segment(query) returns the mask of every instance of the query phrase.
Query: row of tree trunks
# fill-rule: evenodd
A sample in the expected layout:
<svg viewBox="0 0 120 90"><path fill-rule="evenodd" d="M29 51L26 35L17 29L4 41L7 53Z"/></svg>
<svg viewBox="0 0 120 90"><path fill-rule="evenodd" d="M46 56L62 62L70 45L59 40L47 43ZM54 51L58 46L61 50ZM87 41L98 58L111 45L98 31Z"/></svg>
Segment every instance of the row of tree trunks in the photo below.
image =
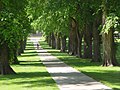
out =
<svg viewBox="0 0 120 90"><path fill-rule="evenodd" d="M16 46L18 45L15 45L14 49L13 47L12 50L9 48L7 43L5 41L0 47L0 74L4 75L9 74L15 74L15 73L11 67L10 68L10 63L13 64L19 64L18 57L17 59L18 53L18 48ZM21 45L22 49L21 47L22 50L21 51L23 52L25 48L27 39L26 37L23 42L22 40L21 43L22 41Z"/></svg>
<svg viewBox="0 0 120 90"><path fill-rule="evenodd" d="M14 45L14 48L10 51L13 53L13 57L10 56L8 57L11 57L12 61L11 64L19 64L19 62L17 57L19 54L20 56L22 52L23 54L26 46L27 38L24 38L23 42L22 39L20 43L22 44L20 44L20 48L18 49L17 45Z"/></svg>
<svg viewBox="0 0 120 90"><path fill-rule="evenodd" d="M17 57L18 56L18 46L16 44L15 47L11 50L13 52L12 64L19 64L18 58ZM17 44L17 43L16 43ZM10 56L9 56L10 57Z"/></svg>
<svg viewBox="0 0 120 90"><path fill-rule="evenodd" d="M68 53L71 55L74 55L80 57L82 57L82 51L81 53L82 47L82 43L83 31L80 32L78 27L78 23L75 19L71 17L71 23L69 35L68 49Z"/></svg>
<svg viewBox="0 0 120 90"><path fill-rule="evenodd" d="M62 35L60 34L62 33L50 33L46 38L46 40L49 45L50 46L54 49L57 49L61 51L61 52L65 52L66 50L66 36Z"/></svg>
<svg viewBox="0 0 120 90"><path fill-rule="evenodd" d="M17 55L21 55L22 52L23 54L26 46L27 38L24 38L24 39L20 41L20 46L17 51Z"/></svg>
<svg viewBox="0 0 120 90"><path fill-rule="evenodd" d="M18 50L18 55L21 55L21 53L24 53L24 41L22 39L20 42L20 46Z"/></svg>
<svg viewBox="0 0 120 90"><path fill-rule="evenodd" d="M9 55L9 50L6 42L5 42L1 45L0 50L0 74L4 75L9 74L15 74L15 73L11 67L10 66L9 61L9 57L8 53Z"/></svg>
<svg viewBox="0 0 120 90"><path fill-rule="evenodd" d="M88 23L85 24L84 29L83 31L79 31L78 26L78 22L73 18L71 18L71 25L70 29L71 28L69 33L68 48L68 52L69 54L77 56L83 58L88 58L92 60L92 62L100 62L101 60L101 52L100 47L101 43L101 39L100 30L99 32L98 28L102 21L103 25L104 25L105 20L105 16L104 14L106 13L103 13L103 18L99 17L99 20L97 16L96 18L93 22L88 24ZM103 66L113 66L118 65L115 55L116 51L114 40L113 31L114 33L114 28L113 28L111 29L110 29L108 33L104 33L102 34L103 54ZM65 52L66 48L66 38L65 36L61 36L61 39L60 36L57 32L57 34L52 33L52 35L51 33L48 39L48 43L50 42L52 43L48 44L52 46L52 48L61 49L62 52ZM82 51L82 37L84 40L84 52L80 52Z"/></svg>

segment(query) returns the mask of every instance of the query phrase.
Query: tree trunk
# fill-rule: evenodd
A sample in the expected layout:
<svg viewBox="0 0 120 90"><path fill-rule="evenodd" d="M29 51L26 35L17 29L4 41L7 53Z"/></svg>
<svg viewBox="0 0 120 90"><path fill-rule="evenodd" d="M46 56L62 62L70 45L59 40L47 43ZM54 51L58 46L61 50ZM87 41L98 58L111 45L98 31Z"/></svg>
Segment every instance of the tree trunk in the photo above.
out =
<svg viewBox="0 0 120 90"><path fill-rule="evenodd" d="M24 45L24 41L22 39L20 42L20 46L18 50L18 55L21 55L21 53L24 53L24 47L25 49Z"/></svg>
<svg viewBox="0 0 120 90"><path fill-rule="evenodd" d="M25 51L27 41L27 37L25 37L23 43L24 41L23 47Z"/></svg>
<svg viewBox="0 0 120 90"><path fill-rule="evenodd" d="M61 45L59 44L61 43L60 40L60 34L58 32L56 35L56 39L55 37L56 41L56 49L60 50L61 46L60 48Z"/></svg>
<svg viewBox="0 0 120 90"><path fill-rule="evenodd" d="M77 33L76 29L77 31L77 27L76 20L75 19L71 17L72 21L71 23L71 27L69 35L69 41L68 48L69 46L68 51L68 53L71 55L77 55L77 42L78 44L77 38L77 34L75 33Z"/></svg>
<svg viewBox="0 0 120 90"><path fill-rule="evenodd" d="M77 30L77 42L78 40L77 47L77 56L81 58L82 58L82 50L81 52L82 48L82 40L83 32L82 30L80 34L79 30Z"/></svg>
<svg viewBox="0 0 120 90"><path fill-rule="evenodd" d="M85 27L84 34L84 58L87 58L92 59L92 33L91 24L87 24L87 22Z"/></svg>
<svg viewBox="0 0 120 90"><path fill-rule="evenodd" d="M19 64L19 62L17 56L17 49L14 49L13 52L13 57L12 64Z"/></svg>
<svg viewBox="0 0 120 90"><path fill-rule="evenodd" d="M71 39L70 34L69 32L69 36L68 39L69 37L68 42L68 53L70 54L72 50L71 49Z"/></svg>
<svg viewBox="0 0 120 90"><path fill-rule="evenodd" d="M99 25L100 25L98 20L97 17L93 23L93 57L92 62L100 62L101 61L101 57L100 48L101 50L100 45L100 34L99 36L100 33L98 29Z"/></svg>
<svg viewBox="0 0 120 90"><path fill-rule="evenodd" d="M66 36L61 36L61 52L65 52L66 48Z"/></svg>
<svg viewBox="0 0 120 90"><path fill-rule="evenodd" d="M20 47L18 49L18 55L21 55L22 51L22 39L20 42Z"/></svg>
<svg viewBox="0 0 120 90"><path fill-rule="evenodd" d="M56 45L54 33L52 33L52 48L55 49Z"/></svg>
<svg viewBox="0 0 120 90"><path fill-rule="evenodd" d="M113 66L117 64L115 61L116 61L115 55L115 51L114 48L115 47L113 43L114 43L113 40L113 31L111 30L110 29L108 33L109 34L105 33L102 35L103 43L103 66Z"/></svg>
<svg viewBox="0 0 120 90"><path fill-rule="evenodd" d="M21 55L21 51L19 47L17 51L17 56L20 56Z"/></svg>
<svg viewBox="0 0 120 90"><path fill-rule="evenodd" d="M49 43L48 42L48 36L45 37L45 42Z"/></svg>
<svg viewBox="0 0 120 90"><path fill-rule="evenodd" d="M115 47L113 33L113 28L111 28L108 32L108 33L103 32L102 34L103 46L103 66L114 66L118 65L117 60L116 62L115 51ZM102 25L106 24L105 23L105 20L107 15L107 11L106 7L107 9L106 4L106 0L104 0L102 1L103 7L103 12L102 21Z"/></svg>
<svg viewBox="0 0 120 90"><path fill-rule="evenodd" d="M0 52L0 72L2 75L11 74L15 74L15 73L11 67L10 68L9 62L8 51L8 47L6 43L5 43L1 46L0 50L3 52Z"/></svg>
<svg viewBox="0 0 120 90"><path fill-rule="evenodd" d="M117 46L116 45L114 41L114 29L112 29L112 43L113 41L112 46L112 51L113 49L112 54L112 59L113 57L112 64L115 66L120 66L120 65L117 60L116 57Z"/></svg>
<svg viewBox="0 0 120 90"><path fill-rule="evenodd" d="M49 46L52 46L52 41L51 32L48 36L48 42Z"/></svg>

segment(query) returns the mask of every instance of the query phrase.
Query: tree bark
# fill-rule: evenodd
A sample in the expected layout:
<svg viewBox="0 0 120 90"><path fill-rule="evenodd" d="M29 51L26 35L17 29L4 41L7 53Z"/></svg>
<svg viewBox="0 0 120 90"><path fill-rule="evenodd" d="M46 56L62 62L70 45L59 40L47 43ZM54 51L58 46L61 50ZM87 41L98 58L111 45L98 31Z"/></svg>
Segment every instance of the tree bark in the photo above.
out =
<svg viewBox="0 0 120 90"><path fill-rule="evenodd" d="M65 52L66 48L66 36L61 36L61 52Z"/></svg>
<svg viewBox="0 0 120 90"><path fill-rule="evenodd" d="M83 31L79 32L79 30L77 30L77 39L78 43L77 44L77 56L81 58L82 58L82 43Z"/></svg>
<svg viewBox="0 0 120 90"><path fill-rule="evenodd" d="M21 55L21 53L24 53L24 47L25 49L24 45L24 41L22 39L20 42L20 46L18 50L18 55Z"/></svg>
<svg viewBox="0 0 120 90"><path fill-rule="evenodd" d="M49 43L48 42L48 35L46 35L45 40L45 42Z"/></svg>
<svg viewBox="0 0 120 90"><path fill-rule="evenodd" d="M48 36L48 42L49 46L52 46L52 41L51 32Z"/></svg>
<svg viewBox="0 0 120 90"><path fill-rule="evenodd" d="M103 32L102 34L103 48L103 66L114 66L118 65L117 60L116 62L115 51L115 47L113 33L114 32L112 27L111 29L110 27L110 31L109 29L108 33ZM106 24L105 23L106 18L107 14L106 0L103 0L102 2L103 6L103 10L102 21L102 25Z"/></svg>
<svg viewBox="0 0 120 90"><path fill-rule="evenodd" d="M87 58L92 59L92 32L91 25L93 24L88 24L86 23L84 31L84 58Z"/></svg>
<svg viewBox="0 0 120 90"><path fill-rule="evenodd" d="M98 28L100 24L100 22L99 24L100 20L96 18L93 23L93 55L92 62L100 62L101 61L101 57L100 46L100 33L98 29Z"/></svg>
<svg viewBox="0 0 120 90"><path fill-rule="evenodd" d="M23 47L25 51L27 41L27 37L25 37L23 43L24 41Z"/></svg>
<svg viewBox="0 0 120 90"><path fill-rule="evenodd" d="M51 40L52 46L52 48L55 49L56 47L55 36L53 32L52 35L51 39L52 41Z"/></svg>
<svg viewBox="0 0 120 90"><path fill-rule="evenodd" d="M13 57L12 64L19 64L19 62L17 56L17 48L13 49Z"/></svg>
<svg viewBox="0 0 120 90"><path fill-rule="evenodd" d="M116 57L117 46L116 45L114 39L114 29L112 29L112 43L113 41L112 46L112 51L113 49L112 55L113 61L112 59L112 64L115 66L120 66L120 65L117 60Z"/></svg>
<svg viewBox="0 0 120 90"><path fill-rule="evenodd" d="M56 49L60 50L61 46L60 48L61 45L59 44L61 43L60 40L60 34L58 32L56 35L56 39L55 37L56 41Z"/></svg>
<svg viewBox="0 0 120 90"><path fill-rule="evenodd" d="M113 54L115 54L113 49L114 45L113 47L114 44L113 43L113 39L112 35L113 37L112 33L113 35L112 30L109 30L108 34L106 33L105 32L102 36L103 42L103 66L114 66L113 62L115 59L115 55Z"/></svg>
<svg viewBox="0 0 120 90"><path fill-rule="evenodd" d="M76 20L75 19L71 17L71 27L69 35L69 41L68 48L69 46L68 51L68 53L71 55L77 55L77 42L78 44L77 38L77 34L75 33L77 33L76 29L77 31L77 27Z"/></svg>
<svg viewBox="0 0 120 90"><path fill-rule="evenodd" d="M0 72L2 75L11 74L15 74L15 73L11 67L10 68L9 62L8 51L8 47L6 43L4 41L4 45L3 43L0 49L2 52L0 52Z"/></svg>

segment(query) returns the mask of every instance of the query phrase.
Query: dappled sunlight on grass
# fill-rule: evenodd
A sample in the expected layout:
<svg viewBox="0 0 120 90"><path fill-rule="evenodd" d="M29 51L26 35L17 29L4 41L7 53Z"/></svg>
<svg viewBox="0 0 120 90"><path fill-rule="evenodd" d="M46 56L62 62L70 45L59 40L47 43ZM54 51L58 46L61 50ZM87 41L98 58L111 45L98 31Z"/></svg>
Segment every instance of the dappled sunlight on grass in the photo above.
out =
<svg viewBox="0 0 120 90"><path fill-rule="evenodd" d="M47 71L45 67L41 62L39 57L37 53L34 49L33 44L29 42L29 44L26 44L30 46L27 46L25 52L20 56L18 58L20 62L20 64L18 65L12 65L12 67L16 72L18 74L14 75L6 75L4 76L0 75L0 89L3 90L16 90L14 89L21 90L48 90L49 87L49 90L59 90L56 84L53 80L50 75Z"/></svg>
<svg viewBox="0 0 120 90"><path fill-rule="evenodd" d="M98 81L102 82L103 83L112 88L114 89L112 90L120 90L120 67L103 67L102 68L101 63L96 63L92 62L91 63L89 59L84 59L78 58L74 56L71 56L66 53L62 53L58 50L54 50L50 48L51 49L47 49L48 51L48 52L57 57L61 60L63 61L67 64L82 72L87 75L90 76ZM43 48L49 47L46 42L40 41L42 42L40 42ZM120 58L118 58L118 59L120 63ZM46 46L46 47L44 46L45 44ZM118 54L117 54L118 56L120 55Z"/></svg>

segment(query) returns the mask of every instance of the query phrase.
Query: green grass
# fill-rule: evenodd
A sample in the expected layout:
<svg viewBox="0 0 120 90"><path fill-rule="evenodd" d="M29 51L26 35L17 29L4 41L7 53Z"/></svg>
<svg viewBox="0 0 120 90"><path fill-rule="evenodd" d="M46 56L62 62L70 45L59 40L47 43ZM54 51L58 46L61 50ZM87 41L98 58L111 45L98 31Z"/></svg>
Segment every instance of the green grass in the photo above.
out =
<svg viewBox="0 0 120 90"><path fill-rule="evenodd" d="M0 90L17 90L15 89L20 90L49 90L47 89L52 90L59 90L56 84L47 71L45 67L41 62L39 57L34 49L33 45L31 44L33 43L28 42L27 47L24 53L20 56L18 58L20 62L20 64L18 65L12 65L12 67L15 71L18 74L14 75L6 75L4 76L0 75Z"/></svg>
<svg viewBox="0 0 120 90"><path fill-rule="evenodd" d="M48 50L48 52L49 52L53 55L57 57L61 60L65 62L67 64L82 72L87 75L97 80L98 81L99 81L110 87L114 90L120 90L120 67L103 67L102 68L101 63L91 63L90 60L78 58L74 56L71 56L66 53L62 53L58 50L52 49L47 45L47 43L41 40L40 44L41 44L43 48ZM120 61L120 57L118 60Z"/></svg>

